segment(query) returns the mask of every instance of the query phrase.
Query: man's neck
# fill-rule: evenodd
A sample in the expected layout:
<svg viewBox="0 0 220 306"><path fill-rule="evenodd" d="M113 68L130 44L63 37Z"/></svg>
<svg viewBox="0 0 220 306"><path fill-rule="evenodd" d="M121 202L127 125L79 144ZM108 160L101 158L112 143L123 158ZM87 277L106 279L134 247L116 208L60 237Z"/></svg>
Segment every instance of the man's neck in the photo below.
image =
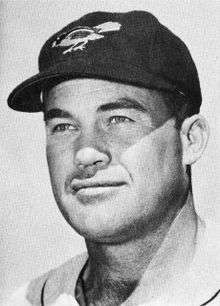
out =
<svg viewBox="0 0 220 306"><path fill-rule="evenodd" d="M147 286L150 292L152 283L156 289L156 284L167 282L172 278L173 272L177 273L184 269L192 258L194 253L196 232L197 230L197 216L194 209L192 196L190 192L187 198L185 204L179 212L173 218L168 218L157 230L149 234L144 237L121 244L114 245L97 243L86 240L89 256L89 261L88 268L84 277L87 291L87 298L97 296L96 300L104 301L105 291L112 295L113 303L109 303L111 299L108 295L109 304L106 301L105 305L118 305L126 299L134 290L145 275L145 286ZM98 288L98 296L95 292L94 288ZM93 301L95 306L100 303ZM118 303L116 302L118 294Z"/></svg>

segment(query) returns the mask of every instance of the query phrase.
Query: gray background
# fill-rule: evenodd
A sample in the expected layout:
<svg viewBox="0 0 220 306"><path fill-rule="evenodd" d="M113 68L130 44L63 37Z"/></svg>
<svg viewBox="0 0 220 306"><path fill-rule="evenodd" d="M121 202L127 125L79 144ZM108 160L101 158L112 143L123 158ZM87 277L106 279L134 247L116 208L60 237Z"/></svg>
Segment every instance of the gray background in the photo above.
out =
<svg viewBox="0 0 220 306"><path fill-rule="evenodd" d="M219 79L220 67L219 63L220 45L219 35L220 23L220 1L195 0L187 1L180 0L124 1L120 0L112 1L48 1L44 0L10 1L0 1L1 9L0 29L1 33L0 49L1 81L0 101L1 105L0 120L0 187L1 195L0 218L0 298L24 282L61 263L70 257L84 250L84 243L82 238L72 231L62 218L56 206L51 190L45 155L45 144L44 127L41 114L28 114L15 112L7 108L6 101L9 92L20 82L37 72L37 56L42 45L49 36L76 18L83 14L93 10L126 11L134 9L141 9L148 10L156 15L162 23L166 25L185 41L189 48L198 68L201 83L203 98L203 104L201 112L209 122L211 130L211 135L208 147L203 157L193 168L193 186L196 206L199 213L206 221L214 225L220 218L219 194L220 168L219 156L220 148L220 106L220 84ZM216 240L219 240L219 233L216 232Z"/></svg>

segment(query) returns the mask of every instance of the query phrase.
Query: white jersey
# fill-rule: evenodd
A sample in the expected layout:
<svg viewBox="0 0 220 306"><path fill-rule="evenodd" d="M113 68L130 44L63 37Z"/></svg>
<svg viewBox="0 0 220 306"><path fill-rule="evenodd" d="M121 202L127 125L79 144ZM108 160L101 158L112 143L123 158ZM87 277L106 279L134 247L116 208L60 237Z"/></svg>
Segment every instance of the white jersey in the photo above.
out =
<svg viewBox="0 0 220 306"><path fill-rule="evenodd" d="M147 289L142 283L137 287L129 298L122 304L125 306L139 306L143 305L150 306L203 306L207 305L214 306L220 305L220 254L215 242L216 235L208 230L200 240L197 251L189 269L185 273L179 277L173 287L168 289L167 292L162 295L145 302L145 293ZM73 293L80 272L89 256L85 253L75 257L57 268L50 271L20 288L15 292L7 302L3 303L3 306L77 306L78 304Z"/></svg>

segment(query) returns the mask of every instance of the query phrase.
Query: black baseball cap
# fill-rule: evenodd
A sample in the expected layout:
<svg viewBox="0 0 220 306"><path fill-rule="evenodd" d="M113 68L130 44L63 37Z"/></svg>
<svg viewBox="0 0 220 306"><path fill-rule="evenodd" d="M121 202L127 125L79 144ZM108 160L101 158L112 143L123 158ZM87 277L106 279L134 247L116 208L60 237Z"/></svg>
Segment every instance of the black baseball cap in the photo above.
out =
<svg viewBox="0 0 220 306"><path fill-rule="evenodd" d="M195 113L199 112L202 98L197 70L189 51L184 42L163 25L150 13L143 11L133 11L125 13L97 12L90 13L71 23L49 38L41 49L39 57L39 73L31 77L16 87L8 97L8 105L14 110L26 112L36 112L44 110L41 98L41 91L48 87L68 79L81 78L94 78L114 81L146 88L162 90L181 94L186 97L191 109Z"/></svg>

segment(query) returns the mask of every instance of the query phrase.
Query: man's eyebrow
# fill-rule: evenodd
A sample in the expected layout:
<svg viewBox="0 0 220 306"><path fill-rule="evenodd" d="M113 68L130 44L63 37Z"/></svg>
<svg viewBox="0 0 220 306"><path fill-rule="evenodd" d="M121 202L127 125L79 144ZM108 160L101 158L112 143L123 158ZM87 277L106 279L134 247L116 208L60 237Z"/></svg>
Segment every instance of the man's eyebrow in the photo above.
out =
<svg viewBox="0 0 220 306"><path fill-rule="evenodd" d="M141 103L134 99L129 98L125 97L117 100L114 102L110 102L102 105L98 107L97 111L100 112L109 111L117 109L134 109L138 110L142 112L146 112L147 110ZM55 118L64 118L71 119L72 115L67 111L57 108L52 108L44 113L44 121L48 121Z"/></svg>
<svg viewBox="0 0 220 306"><path fill-rule="evenodd" d="M134 109L138 110L142 112L147 112L147 110L141 103L134 99L125 97L126 98L121 98L117 100L114 102L110 102L106 104L104 104L98 107L98 111L100 112L109 111L117 109L124 109L122 108L129 109Z"/></svg>
<svg viewBox="0 0 220 306"><path fill-rule="evenodd" d="M46 121L50 120L54 118L65 118L69 119L72 118L71 114L67 111L57 108L54 108L49 110L44 113L44 121Z"/></svg>

